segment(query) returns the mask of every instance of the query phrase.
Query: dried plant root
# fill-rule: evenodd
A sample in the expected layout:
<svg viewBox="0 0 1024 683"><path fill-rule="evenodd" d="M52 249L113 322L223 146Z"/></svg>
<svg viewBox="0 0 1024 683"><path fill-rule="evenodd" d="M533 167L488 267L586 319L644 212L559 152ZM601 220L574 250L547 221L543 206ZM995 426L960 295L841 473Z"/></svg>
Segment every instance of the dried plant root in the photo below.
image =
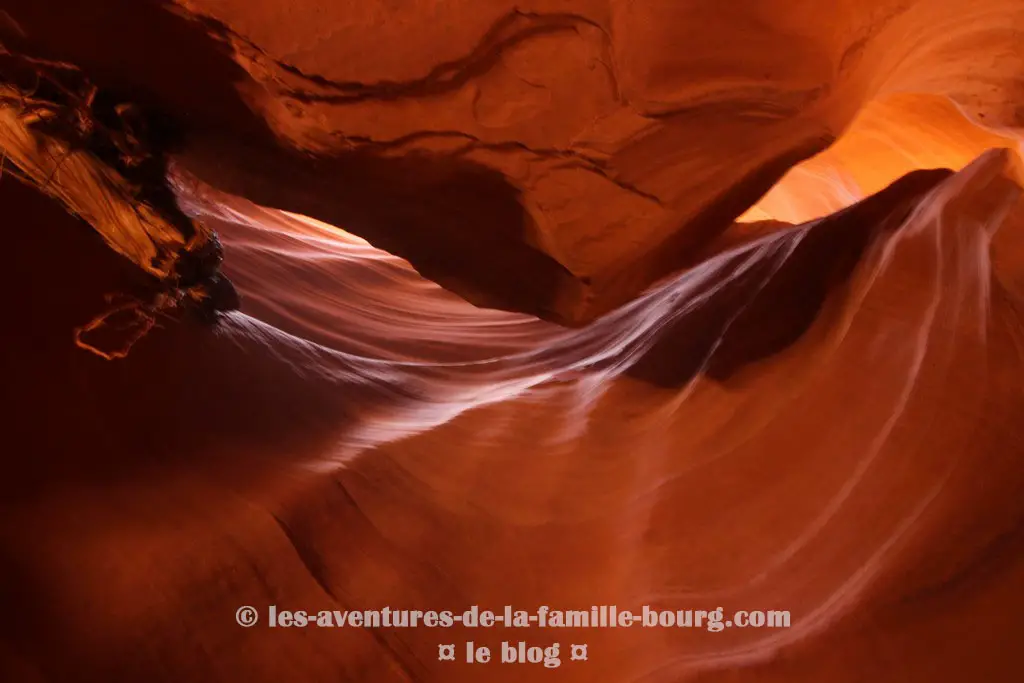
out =
<svg viewBox="0 0 1024 683"><path fill-rule="evenodd" d="M118 304L75 331L75 345L107 359L123 358L156 324L156 316L179 310L194 310L205 320L214 319L217 311L238 308L238 295L219 271L223 254L214 231L193 222L178 208L166 179L166 159L158 141L147 138L147 120L132 103L115 103L107 95L99 112L99 90L73 65L13 55L0 45L0 171L30 184L62 203L70 212L88 222L114 251L131 261L158 284L151 301L139 300ZM121 333L123 338L108 348L89 341L101 331ZM131 321L123 331L112 328L111 320L123 315Z"/></svg>

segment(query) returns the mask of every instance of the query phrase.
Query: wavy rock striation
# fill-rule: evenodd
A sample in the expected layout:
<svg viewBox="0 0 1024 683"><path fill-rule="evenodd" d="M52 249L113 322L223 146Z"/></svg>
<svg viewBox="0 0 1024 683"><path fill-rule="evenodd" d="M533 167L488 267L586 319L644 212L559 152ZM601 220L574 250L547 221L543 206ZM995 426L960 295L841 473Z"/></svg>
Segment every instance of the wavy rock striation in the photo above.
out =
<svg viewBox="0 0 1024 683"><path fill-rule="evenodd" d="M692 254L723 233L793 166L823 150L846 131L866 103L900 92L950 97L973 121L1011 134L1022 128L1024 8L1015 0L879 0L822 5L794 0L745 1L724 12L719 3L542 1L521 5L461 2L312 6L306 11L286 11L284 3L189 0L178 6L103 0L107 13L56 3L15 0L9 13L28 41L125 88L140 90L190 122L195 132L185 163L209 183L268 205L310 215L363 236L379 247L408 259L420 272L472 301L572 324L585 322L633 298L652 283L687 264ZM49 5L61 5L66 26L53 27Z"/></svg>
<svg viewBox="0 0 1024 683"><path fill-rule="evenodd" d="M1 355L7 452L0 484L0 603L13 618L0 620L0 679L22 682L163 681L535 681L889 682L1016 681L1024 579L1024 438L1024 167L1019 154L1023 5L1010 1L692 2L376 3L345 5L190 0L179 5L111 0L81 6L11 0L0 19L5 45L75 64L110 91L176 118L185 135L167 176L180 210L224 243L224 271L242 294L242 310L221 313L214 326L169 316L123 360L108 362L74 348L71 334L112 291L130 291L148 276L109 248L111 224L93 215L91 228L28 184L0 177L12 261L0 273L6 318L18 329ZM790 610L790 629L524 629L241 629L231 616L240 605L334 610L617 605L666 609ZM437 661L439 642L561 641L560 668ZM588 642L590 662L567 662L570 642ZM87 196L99 204L112 190L89 186Z"/></svg>

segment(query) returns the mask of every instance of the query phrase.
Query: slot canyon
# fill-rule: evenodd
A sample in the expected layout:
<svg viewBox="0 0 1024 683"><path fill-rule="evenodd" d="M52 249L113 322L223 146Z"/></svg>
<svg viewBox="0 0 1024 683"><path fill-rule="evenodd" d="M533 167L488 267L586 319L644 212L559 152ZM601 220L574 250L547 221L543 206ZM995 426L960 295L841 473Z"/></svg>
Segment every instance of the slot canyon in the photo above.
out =
<svg viewBox="0 0 1024 683"><path fill-rule="evenodd" d="M0 0L0 214L10 262L3 268L3 475L0 480L0 681L14 683L534 683L1018 683L1024 674L1024 374L1024 0L291 0Z"/></svg>

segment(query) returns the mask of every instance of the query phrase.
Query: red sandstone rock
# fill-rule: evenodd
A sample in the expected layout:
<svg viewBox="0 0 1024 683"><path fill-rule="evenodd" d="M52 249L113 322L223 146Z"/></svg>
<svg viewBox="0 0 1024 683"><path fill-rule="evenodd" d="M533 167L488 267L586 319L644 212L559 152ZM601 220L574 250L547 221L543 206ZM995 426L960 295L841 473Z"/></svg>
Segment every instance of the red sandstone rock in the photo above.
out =
<svg viewBox="0 0 1024 683"><path fill-rule="evenodd" d="M1024 409L1024 171L1019 155L1022 4L1015 2L667 3L395 4L288 6L276 3L190 2L183 16L148 2L13 2L3 23L19 47L76 63L96 79L187 121L188 138L172 177L183 208L222 236L226 270L245 298L213 328L168 318L122 361L106 362L73 346L72 330L96 314L106 293L131 289L143 275L58 205L7 176L0 181L12 260L0 274L9 326L3 357L6 451L0 487L0 679L15 681L564 681L1015 681L1024 589L1020 415ZM239 628L232 615L242 605L291 609L441 609L652 604L665 609L790 609L793 627L783 630L552 630ZM588 642L590 661L540 666L438 662L439 642L515 642Z"/></svg>

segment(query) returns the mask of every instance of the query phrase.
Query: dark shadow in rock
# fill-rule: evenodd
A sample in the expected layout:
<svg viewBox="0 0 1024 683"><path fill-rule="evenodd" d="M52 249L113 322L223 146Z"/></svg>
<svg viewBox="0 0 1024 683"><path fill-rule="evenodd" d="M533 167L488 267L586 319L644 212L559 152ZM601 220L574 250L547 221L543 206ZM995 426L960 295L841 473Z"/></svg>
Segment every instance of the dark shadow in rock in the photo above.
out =
<svg viewBox="0 0 1024 683"><path fill-rule="evenodd" d="M233 134L268 143L274 138L263 122L253 115L235 86L250 79L248 74L231 59L229 46L211 37L203 24L171 12L171 3L160 0L95 0L86 4L58 0L5 0L4 9L22 31L21 35L11 27L0 28L0 38L8 47L32 56L68 62L79 67L102 88L117 94L121 101L133 101L148 108L173 114L188 129L205 128L229 130Z"/></svg>

